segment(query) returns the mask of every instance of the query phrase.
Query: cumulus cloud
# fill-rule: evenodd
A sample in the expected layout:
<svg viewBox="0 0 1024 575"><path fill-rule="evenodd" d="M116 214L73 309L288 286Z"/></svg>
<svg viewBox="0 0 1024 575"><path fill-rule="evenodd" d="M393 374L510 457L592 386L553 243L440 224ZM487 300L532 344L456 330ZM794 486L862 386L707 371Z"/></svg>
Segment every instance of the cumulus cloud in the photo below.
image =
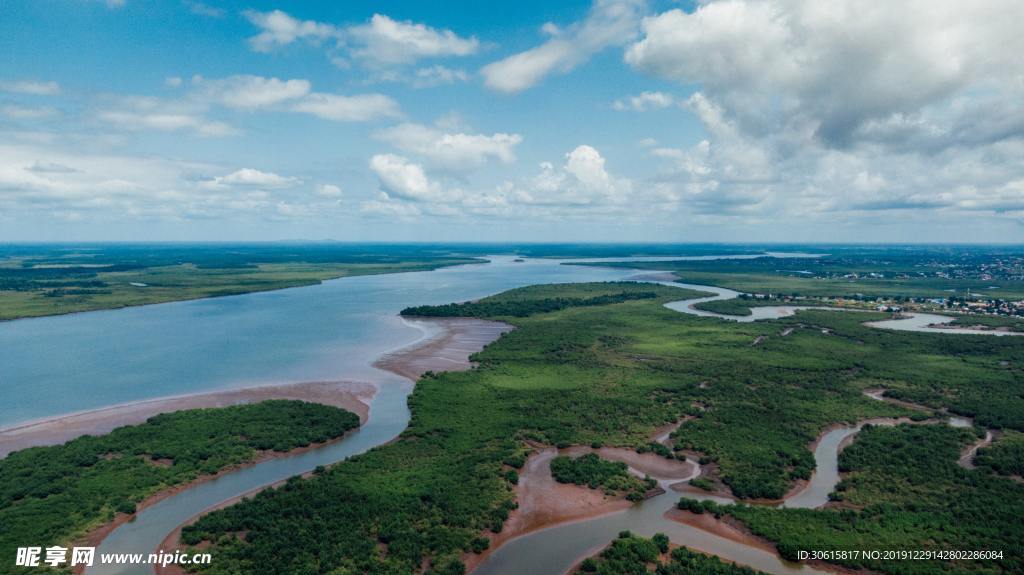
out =
<svg viewBox="0 0 1024 575"><path fill-rule="evenodd" d="M849 145L857 130L872 121L886 121L899 114L911 115L971 88L1010 88L1019 96L1024 64L1016 55L1024 49L1024 37L1015 23L1024 18L1024 5L1010 0L966 4L949 1L903 0L872 5L850 2L819 3L812 0L716 0L700 4L692 14L676 9L643 20L643 38L628 48L625 61L644 72L684 83L697 83L708 96L726 106L747 129L764 133L783 128L808 130L830 146Z"/></svg>
<svg viewBox="0 0 1024 575"><path fill-rule="evenodd" d="M250 38L249 43L252 49L257 52L270 52L278 48L300 41L316 45L329 38L337 38L341 32L335 26L310 20L299 20L280 10L275 10L268 12L261 12L253 10L248 10L242 13L253 25L260 29L260 33Z"/></svg>
<svg viewBox="0 0 1024 575"><path fill-rule="evenodd" d="M373 80L390 80L396 77L388 71L413 64L423 59L460 57L476 54L481 44L475 37L463 37L451 30L435 28L422 23L396 20L384 14L374 14L366 23L351 25L337 25L309 20L300 20L280 10L265 12L250 10L243 13L261 32L249 39L250 47L256 52L268 52L300 41L310 45L326 44L327 55L336 66L345 69L356 63L374 72ZM464 72L442 67L420 69L417 83L422 87L463 80Z"/></svg>
<svg viewBox="0 0 1024 575"><path fill-rule="evenodd" d="M712 0L698 4L691 13L676 9L643 19L643 36L626 50L625 61L639 71L699 89L681 104L701 121L708 138L691 148L652 147L651 154L665 161L666 170L654 179L654 187L696 213L711 214L803 217L815 221L918 210L943 214L985 209L1013 218L1015 203L1007 200L1007 183L1019 179L1024 163L1016 154L1024 144L1024 62L1012 55L1024 50L1024 40L1013 23L1024 19L1024 4L1007 1L965 4L948 1L899 0L878 5L804 0Z"/></svg>
<svg viewBox="0 0 1024 575"><path fill-rule="evenodd" d="M588 60L596 53L610 46L626 44L635 37L641 16L646 9L646 2L642 0L595 0L586 18L562 30L549 26L545 32L553 36L541 45L486 65L481 71L487 86L496 91L507 93L521 92L535 85L552 73L565 73Z"/></svg>
<svg viewBox="0 0 1024 575"><path fill-rule="evenodd" d="M604 158L593 146L581 145L566 154L561 167L546 161L540 164L540 171L535 176L515 181L506 181L491 189L471 190L431 176L423 165L402 156L391 154L379 154L371 157L370 168L380 181L380 195L376 199L361 203L363 213L408 219L430 216L444 218L524 218L537 219L620 216L635 212L630 203L635 197L633 181L616 177L607 171Z"/></svg>
<svg viewBox="0 0 1024 575"><path fill-rule="evenodd" d="M466 56L476 53L479 47L479 41L474 37L462 38L454 32L446 29L441 30L410 21L397 21L385 15L375 13L368 23L347 28L344 34L344 42L352 46L351 56L356 60L371 66L389 66L412 63L424 58L451 57Z"/></svg>
<svg viewBox="0 0 1024 575"><path fill-rule="evenodd" d="M394 197L414 201L448 200L449 196L438 182L432 181L426 174L422 165L414 163L404 157L392 154L377 154L370 159L370 168L378 178L382 190L390 197Z"/></svg>
<svg viewBox="0 0 1024 575"><path fill-rule="evenodd" d="M310 114L320 118L335 121L358 122L397 117L401 115L400 107L396 101L390 97L382 94L367 94L348 96L323 93L312 93L292 106L293 111Z"/></svg>
<svg viewBox="0 0 1024 575"><path fill-rule="evenodd" d="M669 108L675 104L675 98L671 95L663 92L655 91L645 91L638 95L614 101L612 105L613 109L620 111L636 111L641 112L649 110Z"/></svg>
<svg viewBox="0 0 1024 575"><path fill-rule="evenodd" d="M266 172L251 168L243 168L222 176L218 176L204 181L200 185L206 189L226 189L239 186L267 189L278 189L289 188L301 184L301 179L294 177L286 177L270 172Z"/></svg>
<svg viewBox="0 0 1024 575"><path fill-rule="evenodd" d="M426 159L434 166L453 171L466 171L481 167L491 158L507 164L515 161L514 148L523 140L519 134L497 133L491 135L460 133L449 133L433 127L411 123L406 123L376 132L375 137L405 152L416 154Z"/></svg>
<svg viewBox="0 0 1024 575"><path fill-rule="evenodd" d="M50 81L44 82L28 80L23 80L19 81L0 81L0 91L32 95L38 95L42 96L55 95L60 93L60 87L58 83L54 81Z"/></svg>
<svg viewBox="0 0 1024 575"><path fill-rule="evenodd" d="M342 190L339 186L331 184L322 184L316 187L316 192L319 196L327 198L340 198L343 194Z"/></svg>
<svg viewBox="0 0 1024 575"><path fill-rule="evenodd" d="M505 184L511 199L516 202L527 204L584 205L625 204L633 190L633 182L624 178L616 178L609 174L605 167L605 159L598 150L588 145L581 145L566 154L564 165L560 168L549 162L541 162L540 172L527 182L519 184Z"/></svg>

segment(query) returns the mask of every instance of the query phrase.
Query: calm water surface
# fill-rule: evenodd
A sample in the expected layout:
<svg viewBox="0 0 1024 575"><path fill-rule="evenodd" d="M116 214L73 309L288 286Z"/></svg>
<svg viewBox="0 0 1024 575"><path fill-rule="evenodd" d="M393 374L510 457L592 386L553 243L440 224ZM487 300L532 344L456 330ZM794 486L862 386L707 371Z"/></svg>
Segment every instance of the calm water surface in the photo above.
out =
<svg viewBox="0 0 1024 575"><path fill-rule="evenodd" d="M343 278L303 288L0 323L0 427L36 419L146 399L270 383L347 379L376 380L381 374L370 365L380 355L414 341L421 333L400 320L396 313L406 306L445 303L482 297L511 288L538 283L604 281L624 278L634 271L560 265L555 260L530 260L515 264L510 257L495 257L489 264L461 266L433 271Z"/></svg>

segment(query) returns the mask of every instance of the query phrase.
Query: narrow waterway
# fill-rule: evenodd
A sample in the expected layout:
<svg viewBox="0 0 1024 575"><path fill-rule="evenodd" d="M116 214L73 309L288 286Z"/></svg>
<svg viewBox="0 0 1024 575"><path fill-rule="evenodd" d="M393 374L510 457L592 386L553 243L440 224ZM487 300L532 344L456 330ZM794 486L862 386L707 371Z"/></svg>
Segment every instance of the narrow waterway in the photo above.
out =
<svg viewBox="0 0 1024 575"><path fill-rule="evenodd" d="M701 291L713 293L714 295L701 298L667 303L666 307L680 312L703 317L713 317L740 322L752 322L762 320L775 319L792 315L798 311L810 309L840 311L870 311L820 306L783 305L750 307L751 314L746 316L724 314L698 309L696 305L706 302L733 299L740 296L741 292L722 287L662 281L661 283ZM942 327L955 321L956 317L920 312L905 312L900 318L866 322L867 326L889 330L962 335L1023 336L1024 332L1017 332L989 329Z"/></svg>
<svg viewBox="0 0 1024 575"><path fill-rule="evenodd" d="M122 525L105 538L97 550L97 556L106 553L153 553L169 533L193 517L226 501L275 483L312 470L319 465L328 465L366 451L396 437L407 425L409 413L405 402L413 384L394 375L392 380L383 383L371 404L371 417L367 423L341 441L296 455L272 459L224 475L210 481L203 482L140 511L132 522ZM152 573L152 567L141 565L97 565L87 570L88 575L147 575Z"/></svg>

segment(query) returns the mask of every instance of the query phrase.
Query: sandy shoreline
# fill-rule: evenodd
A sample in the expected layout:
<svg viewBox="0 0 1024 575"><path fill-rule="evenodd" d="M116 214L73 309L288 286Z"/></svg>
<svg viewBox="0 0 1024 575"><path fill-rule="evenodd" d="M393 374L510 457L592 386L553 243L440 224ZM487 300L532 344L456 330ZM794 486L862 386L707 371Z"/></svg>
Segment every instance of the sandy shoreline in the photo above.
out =
<svg viewBox="0 0 1024 575"><path fill-rule="evenodd" d="M415 382L426 372L457 371L469 369L473 365L469 357L497 339L500 335L513 329L510 325L498 322L466 318L403 318L407 323L424 331L425 337L409 346L386 354L373 363L374 367L391 372Z"/></svg>
<svg viewBox="0 0 1024 575"><path fill-rule="evenodd" d="M272 399L293 399L336 406L357 414L363 424L369 414L369 403L378 388L370 383L350 381L333 381L261 386L146 400L29 422L0 430L0 457L4 457L11 452L35 446L60 444L85 434L97 435L108 433L117 427L140 424L157 414L189 409L219 407L251 403Z"/></svg>

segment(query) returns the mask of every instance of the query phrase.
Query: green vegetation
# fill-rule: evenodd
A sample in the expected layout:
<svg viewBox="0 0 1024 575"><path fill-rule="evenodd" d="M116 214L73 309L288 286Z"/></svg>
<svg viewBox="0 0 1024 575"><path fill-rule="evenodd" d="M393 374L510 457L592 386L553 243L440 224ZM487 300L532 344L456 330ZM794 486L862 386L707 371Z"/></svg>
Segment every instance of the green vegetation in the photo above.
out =
<svg viewBox="0 0 1024 575"><path fill-rule="evenodd" d="M747 293L776 294L823 297L892 296L934 298L962 295L967 291L1008 300L1024 298L1024 285L1021 281L1020 253L1014 255L1014 263L992 277L986 274L990 262L999 261L996 254L980 254L964 261L961 253L936 253L922 248L902 254L895 250L842 250L830 245L827 251L837 253L823 258L771 258L702 260L690 261L626 262L581 264L665 271L673 272L682 282L723 287Z"/></svg>
<svg viewBox="0 0 1024 575"><path fill-rule="evenodd" d="M247 293L317 284L325 280L349 276L430 270L445 266L483 261L456 255L450 252L419 247L397 247L390 251L369 246L351 246L343 244L267 245L204 245L158 244L131 246L98 244L86 246L0 246L0 320L60 314Z"/></svg>
<svg viewBox="0 0 1024 575"><path fill-rule="evenodd" d="M601 575L753 575L760 573L750 568L725 563L715 557L693 552L683 546L669 551L668 538L662 534L656 534L650 539L635 536L624 531L610 546L601 552L598 556L586 559L581 564L576 573L594 573Z"/></svg>
<svg viewBox="0 0 1024 575"><path fill-rule="evenodd" d="M706 477L698 477L689 481L689 484L694 487L707 491L714 491L715 487L714 483Z"/></svg>
<svg viewBox="0 0 1024 575"><path fill-rule="evenodd" d="M649 478L641 479L631 473L625 463L606 460L591 452L576 458L565 456L559 456L553 459L550 464L551 474L558 482L585 485L592 489L601 489L610 495L625 493L630 501L642 501L646 492L656 486L657 482Z"/></svg>
<svg viewBox="0 0 1024 575"><path fill-rule="evenodd" d="M158 415L141 425L121 427L104 436L84 436L59 446L31 448L9 454L0 463L0 556L12 558L18 546L44 546L68 543L114 518L115 512L134 513L137 504L157 492L233 466L253 461L262 450L285 451L339 437L360 424L357 415L334 407L297 401L278 400L223 408L190 410ZM13 561L5 560L0 573L14 573Z"/></svg>
<svg viewBox="0 0 1024 575"><path fill-rule="evenodd" d="M518 327L473 357L480 367L466 372L435 374L420 380L411 398L412 423L398 440L333 467L311 479L299 480L203 518L183 532L186 543L211 542L215 560L200 570L207 573L384 572L420 572L422 567L457 570L459 556L479 549L475 542L485 530L499 531L515 503L513 485L530 441L548 445L601 445L643 448L656 428L690 415L673 436L676 449L694 451L717 465L719 479L741 498L780 498L796 479L808 476L814 464L808 445L830 424L880 416L914 415L913 411L865 397L862 390L881 387L929 406L975 417L980 424L1024 430L1024 348L1009 338L964 335L955 337L874 329L861 324L883 315L806 311L775 321L743 324L677 313L662 304L698 295L668 286L609 284L527 287L486 299L498 310L554 298L586 299L618 294L653 292L657 297L567 308L525 316L498 316ZM1013 530L1007 515L993 514L988 528ZM893 483L890 490L900 493L906 483ZM779 336L780 328L792 328L786 337Z"/></svg>
<svg viewBox="0 0 1024 575"><path fill-rule="evenodd" d="M601 306L633 300L653 299L658 296L657 292L645 290L643 286L633 282L608 282L601 290L618 287L622 292L587 296L571 296L516 298L503 295L487 297L475 302L457 303L435 306L419 306L406 308L401 311L402 316L443 317L473 317L477 318L524 317L537 314L548 313L572 307ZM555 291L562 289L586 295L589 290L572 284L558 285L546 286L546 290Z"/></svg>
<svg viewBox="0 0 1024 575"><path fill-rule="evenodd" d="M976 438L969 431L941 425L903 425L893 428L866 426L855 442L840 454L840 469L845 475L835 494L841 509L819 510L776 509L753 506L717 506L719 510L743 520L755 533L777 542L781 555L795 559L797 550L983 550L1002 551L1003 559L950 561L930 560L877 560L862 556L836 562L849 567L887 573L911 574L952 573L975 574L1024 572L1024 524L1019 520L1024 512L1024 485L977 470L968 471L955 464L962 447Z"/></svg>
<svg viewBox="0 0 1024 575"><path fill-rule="evenodd" d="M678 509L687 511L698 514L711 513L718 517L722 515L727 506L719 504L710 500L700 500L684 497L682 497L677 504Z"/></svg>
<svg viewBox="0 0 1024 575"><path fill-rule="evenodd" d="M1007 430L994 443L987 447L979 449L974 461L977 466L990 469L994 472L1003 475L1024 476L1024 433Z"/></svg>

